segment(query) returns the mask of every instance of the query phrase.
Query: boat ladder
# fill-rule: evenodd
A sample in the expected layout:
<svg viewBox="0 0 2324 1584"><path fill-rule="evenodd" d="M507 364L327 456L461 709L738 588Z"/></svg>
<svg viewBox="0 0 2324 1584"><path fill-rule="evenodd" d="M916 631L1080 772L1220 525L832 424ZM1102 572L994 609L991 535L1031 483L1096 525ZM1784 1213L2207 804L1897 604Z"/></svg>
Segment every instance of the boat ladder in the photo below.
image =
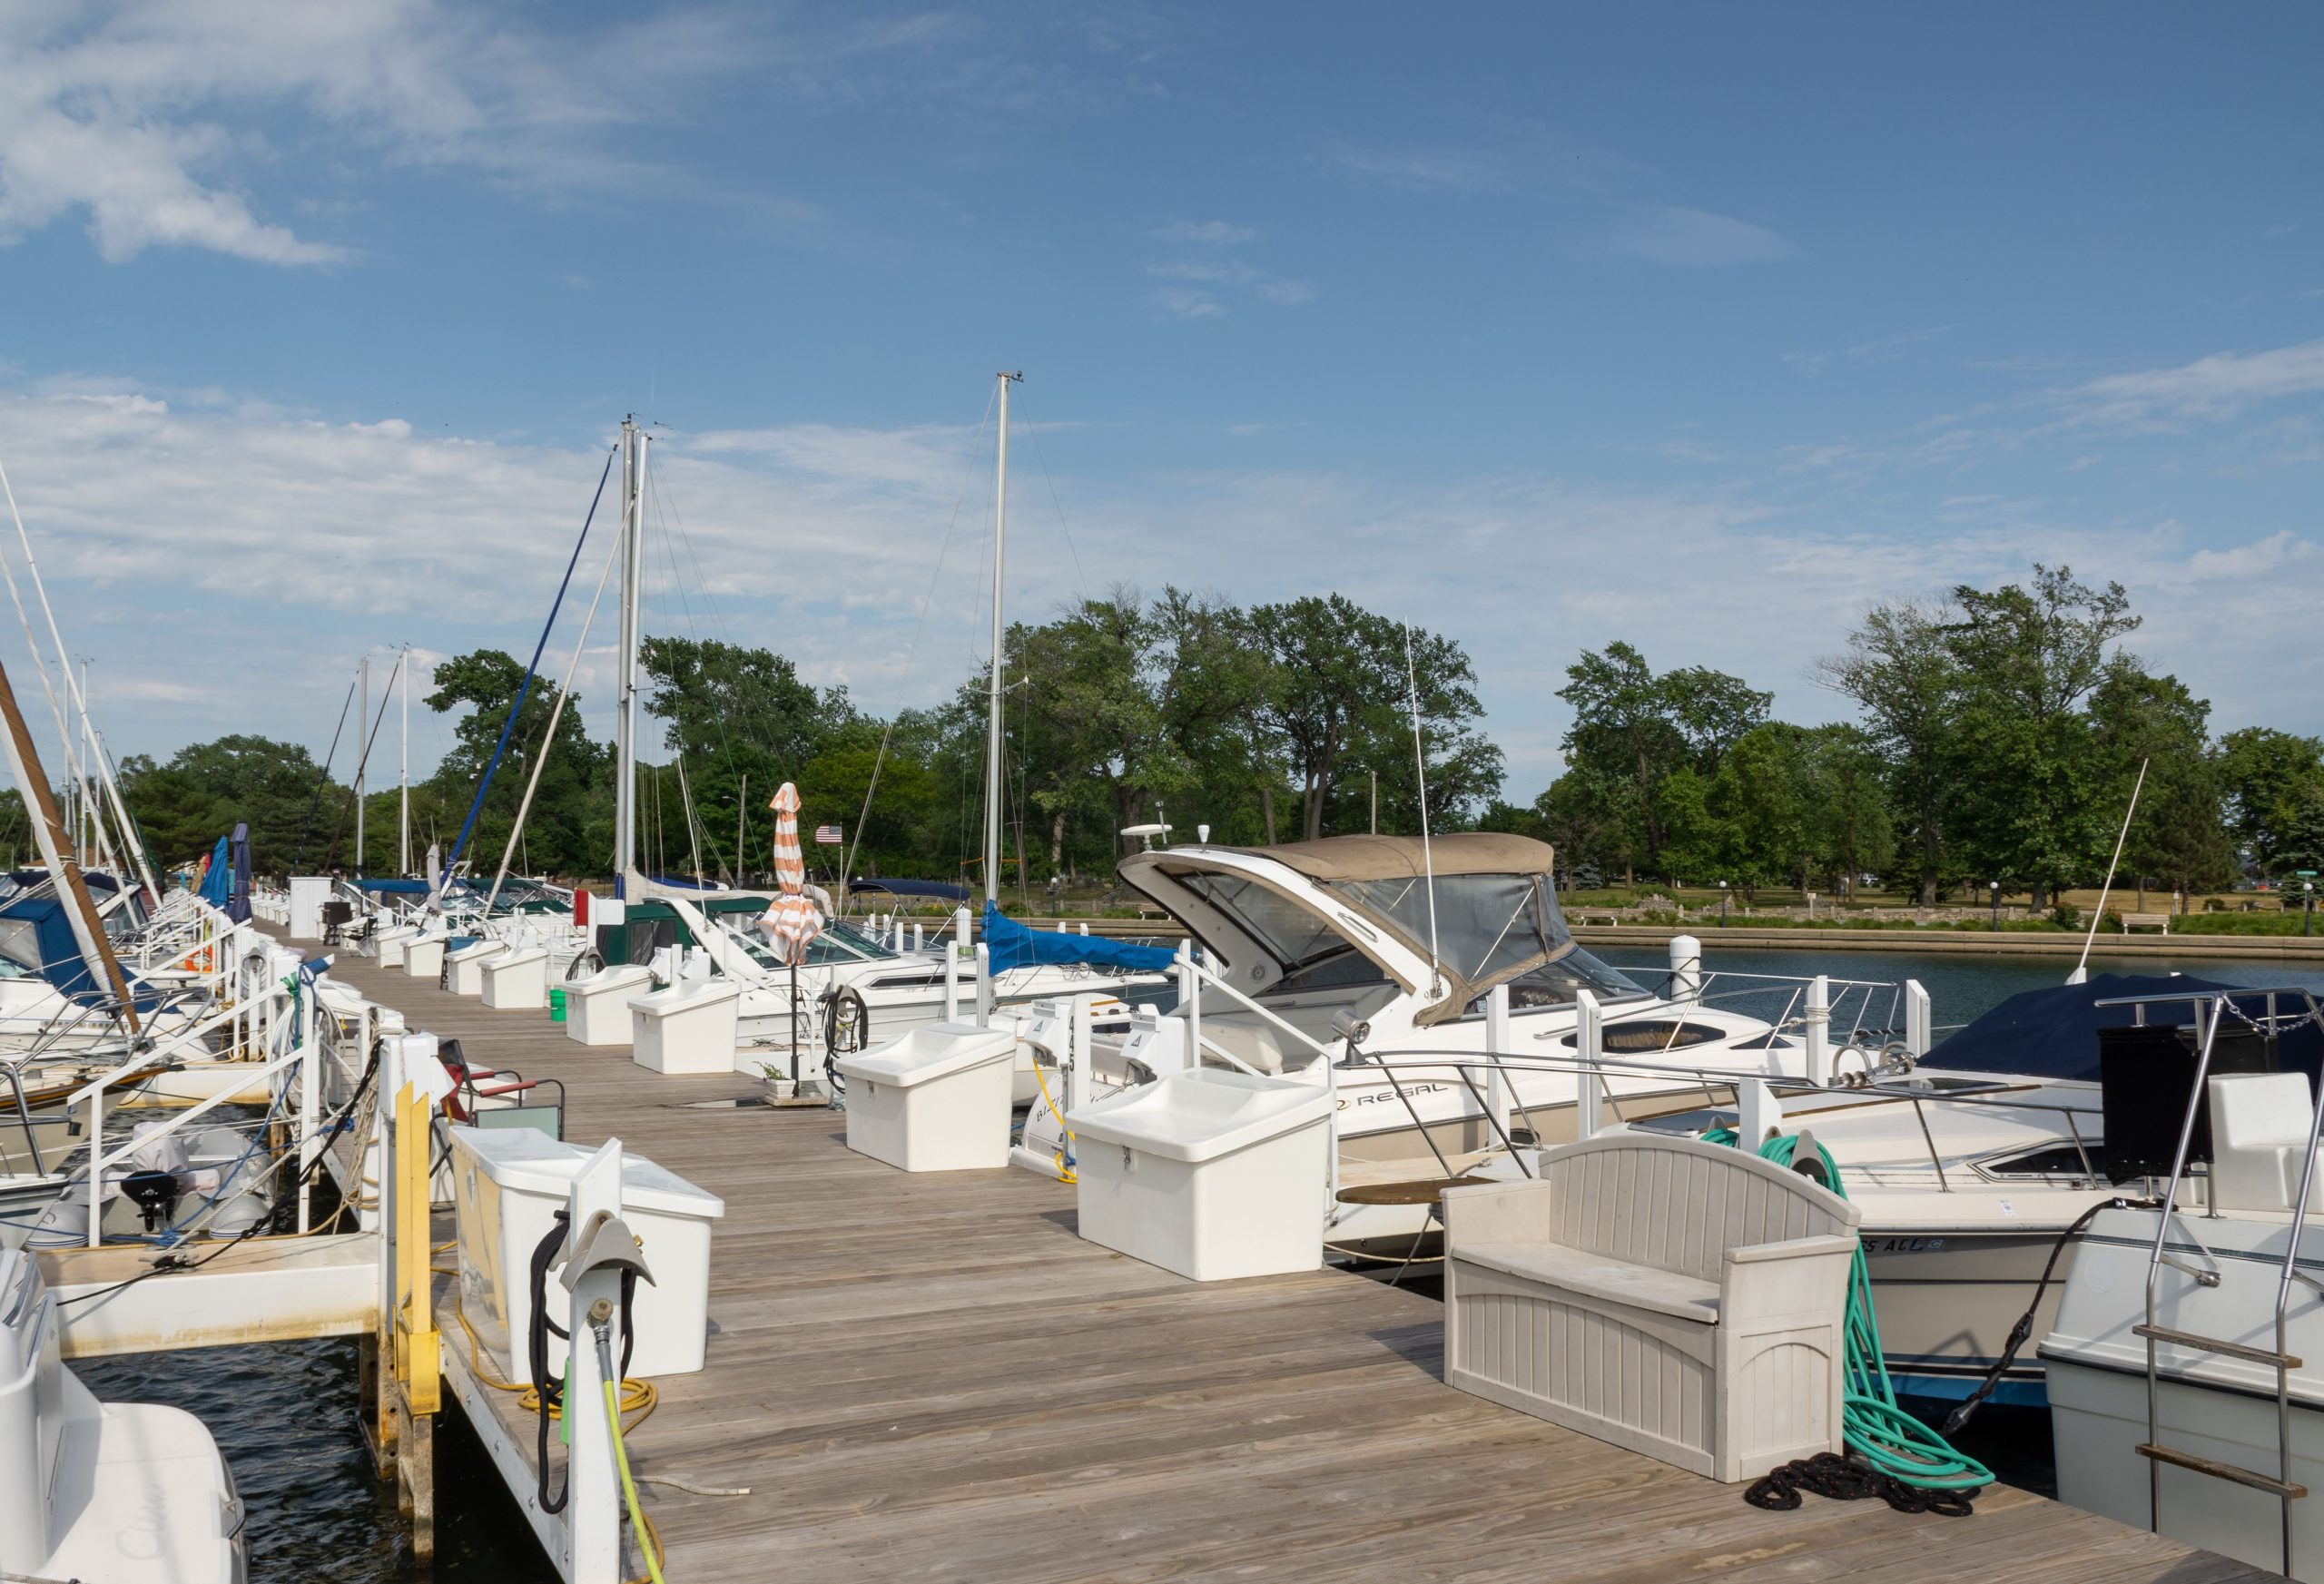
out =
<svg viewBox="0 0 2324 1584"><path fill-rule="evenodd" d="M2176 1145L2171 1177L2162 1199L2147 1274L2144 1321L2132 1329L2146 1344L2147 1436L2134 1450L2149 1463L2150 1529L2160 1533L2161 1468L2165 1464L2272 1494L2280 1500L2282 1572L2293 1573L2293 1501L2309 1497L2309 1489L2292 1480L2290 1379L2304 1362L2287 1350L2287 1312L2294 1281L2318 1287L2316 1280L2296 1268L2320 1130L2324 1132L2324 1096L2316 1096L2273 1307L2274 1347L2267 1348L2164 1325L2158 1323L2157 1294L2163 1269L2175 1269L2204 1287L2217 1287L2221 1276L2177 1255L2167 1245L2197 1118L2204 1104L2209 1071L2221 1025L2227 1016L2260 1029L2226 991L2099 1001L2098 1006L2134 1005L2141 1023L2148 1003L2159 1001L2192 1001L2201 1038L2193 1081ZM2273 1476L2163 1443L2162 1437L2160 1349L2165 1344L2271 1367L2275 1373L2278 1439L2278 1470ZM2265 1034L2279 1035L2273 992L2269 994ZM2324 1026L2313 997L2306 997L2309 1019Z"/></svg>

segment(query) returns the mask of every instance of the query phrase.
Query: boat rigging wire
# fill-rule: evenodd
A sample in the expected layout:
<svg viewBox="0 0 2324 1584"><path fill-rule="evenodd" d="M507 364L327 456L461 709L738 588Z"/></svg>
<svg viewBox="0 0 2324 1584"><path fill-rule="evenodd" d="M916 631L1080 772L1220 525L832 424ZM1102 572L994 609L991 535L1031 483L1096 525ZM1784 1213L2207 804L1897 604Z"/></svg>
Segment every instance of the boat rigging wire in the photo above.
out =
<svg viewBox="0 0 2324 1584"><path fill-rule="evenodd" d="M602 497L616 453L609 448L606 460L582 527L527 670L509 711L454 846L441 871L447 877L453 873L474 827L527 694ZM441 887L429 897L431 904L440 905Z"/></svg>
<svg viewBox="0 0 2324 1584"><path fill-rule="evenodd" d="M330 768L335 758L336 751L348 715L353 704L357 685L355 679L350 679L342 711L319 778L294 861L294 866L302 862L304 848L311 831L322 792L330 783Z"/></svg>
<svg viewBox="0 0 2324 1584"><path fill-rule="evenodd" d="M1431 994L1435 995L1443 982L1439 962L1437 909L1433 887L1433 852L1425 780L1425 764L1410 624L1404 623L1403 631L1410 709L1414 740L1416 772L1429 925L1429 949L1432 977Z"/></svg>

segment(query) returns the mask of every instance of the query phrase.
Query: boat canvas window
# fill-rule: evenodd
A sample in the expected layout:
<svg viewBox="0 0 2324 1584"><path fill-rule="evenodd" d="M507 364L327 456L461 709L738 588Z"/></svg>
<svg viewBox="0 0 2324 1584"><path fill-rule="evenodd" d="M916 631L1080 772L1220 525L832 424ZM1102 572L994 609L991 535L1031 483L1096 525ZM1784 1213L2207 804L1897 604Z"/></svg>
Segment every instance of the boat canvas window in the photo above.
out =
<svg viewBox="0 0 2324 1584"><path fill-rule="evenodd" d="M1178 882L1230 917L1238 927L1280 964L1285 976L1354 949L1331 920L1239 873L1211 871L1179 875Z"/></svg>
<svg viewBox="0 0 2324 1584"><path fill-rule="evenodd" d="M1602 1002L1641 999L1648 994L1622 972L1577 947L1551 961L1541 964L1508 980L1512 1010L1517 1012L1572 1006L1578 990L1588 989ZM1471 1001L1463 1015L1483 1015L1487 998L1481 995Z"/></svg>
<svg viewBox="0 0 2324 1584"><path fill-rule="evenodd" d="M1432 884L1423 876L1327 881L1328 888L1373 916L1382 919L1425 951L1433 939L1441 966L1474 986L1483 984L1514 970L1566 943L1563 921L1543 907L1542 889L1536 875L1441 875Z"/></svg>

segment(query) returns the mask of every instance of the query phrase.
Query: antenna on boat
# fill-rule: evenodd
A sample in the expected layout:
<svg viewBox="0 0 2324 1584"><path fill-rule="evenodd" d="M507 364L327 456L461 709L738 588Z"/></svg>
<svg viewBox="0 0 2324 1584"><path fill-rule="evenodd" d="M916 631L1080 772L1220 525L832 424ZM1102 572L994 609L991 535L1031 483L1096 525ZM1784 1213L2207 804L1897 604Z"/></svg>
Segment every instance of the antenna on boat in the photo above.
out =
<svg viewBox="0 0 2324 1584"><path fill-rule="evenodd" d="M1432 976L1431 993L1434 995L1442 982L1439 962L1436 901L1433 890L1433 851L1426 797L1424 753L1417 700L1416 676L1410 625L1405 623L1403 630L1408 684L1408 698L1413 733L1429 926L1429 948Z"/></svg>
<svg viewBox="0 0 2324 1584"><path fill-rule="evenodd" d="M2150 761L2142 757L2141 765L2102 891L2077 966L2065 982L2068 986L2081 985L2087 980L2086 965L2099 925L2104 915L2104 908L2135 812Z"/></svg>

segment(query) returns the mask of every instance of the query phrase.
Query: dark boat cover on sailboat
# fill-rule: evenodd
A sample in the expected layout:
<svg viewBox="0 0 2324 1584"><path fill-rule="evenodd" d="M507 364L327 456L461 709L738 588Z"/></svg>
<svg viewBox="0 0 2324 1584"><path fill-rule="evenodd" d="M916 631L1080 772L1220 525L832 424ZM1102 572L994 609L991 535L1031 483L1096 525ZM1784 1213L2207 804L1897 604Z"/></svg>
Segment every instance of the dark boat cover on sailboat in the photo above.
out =
<svg viewBox="0 0 2324 1584"><path fill-rule="evenodd" d="M1933 1048L1916 1065L1924 1067L1998 1073L2095 1083L2100 1080L2099 1029L2137 1022L2136 1008L2097 1006L2101 1000L2226 989L2236 988L2190 975L2100 975L2081 985L2043 988L2014 995ZM2279 1040L2279 1070L2301 1070L2314 1081L2324 1049L2324 1034L2311 1021L2291 1030ZM2193 1003L2150 1005L2144 1018L2149 1024L2185 1025L2193 1021ZM2235 1007L2252 1018L2265 1018L2267 998L2262 994L2235 997ZM2299 999L2278 997L2279 1016L2297 1017L2306 1008Z"/></svg>

